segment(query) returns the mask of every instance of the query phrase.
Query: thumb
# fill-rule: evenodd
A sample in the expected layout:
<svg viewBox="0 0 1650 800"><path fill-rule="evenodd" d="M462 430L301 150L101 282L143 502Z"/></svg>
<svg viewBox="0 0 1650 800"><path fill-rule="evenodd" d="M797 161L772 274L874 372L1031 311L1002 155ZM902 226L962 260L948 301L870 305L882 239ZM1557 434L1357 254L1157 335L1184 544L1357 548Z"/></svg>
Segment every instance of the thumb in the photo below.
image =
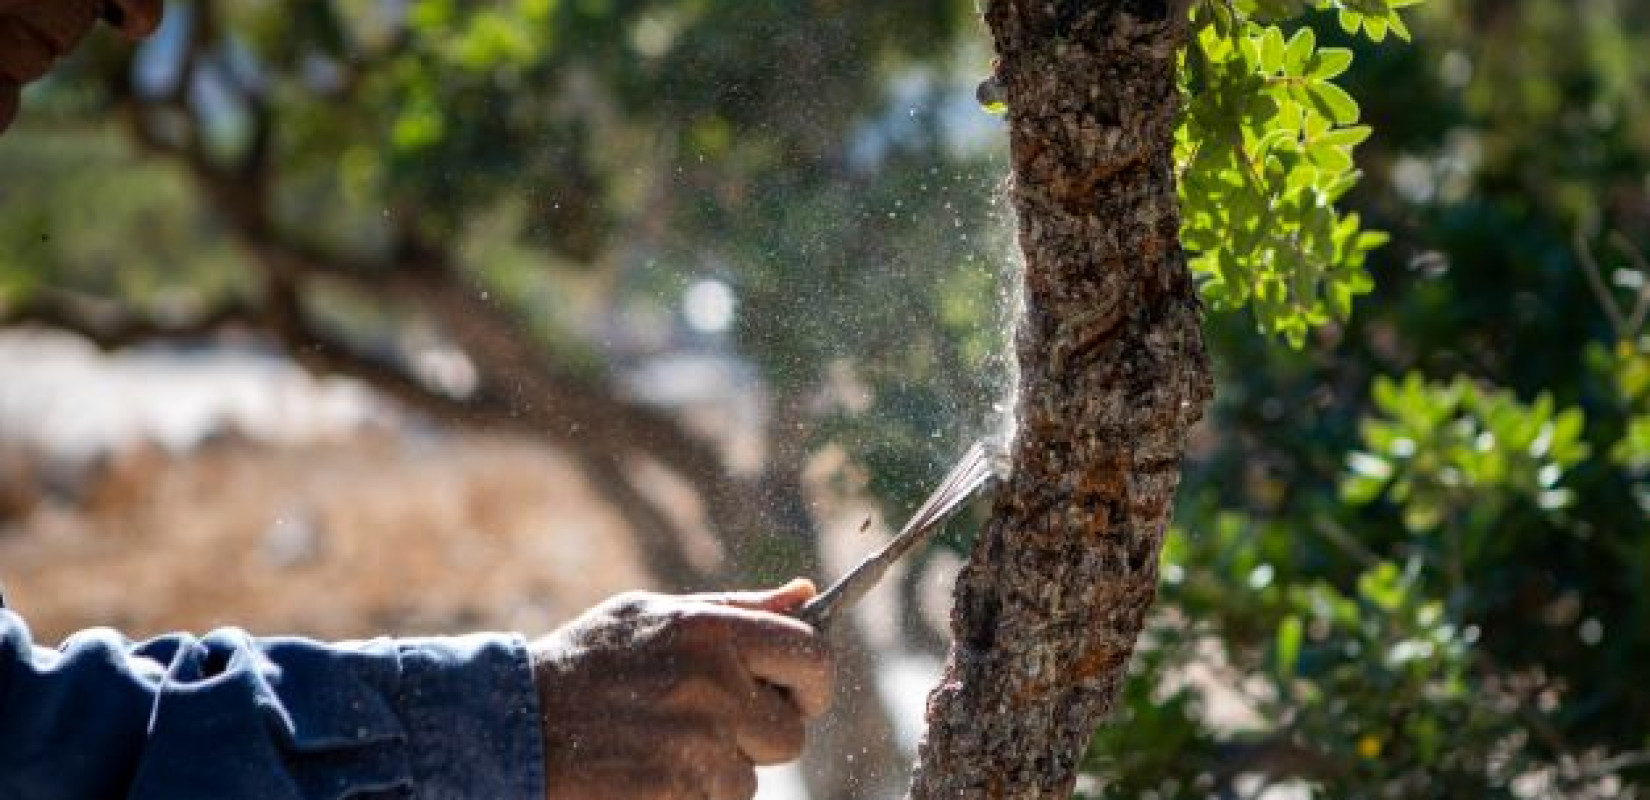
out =
<svg viewBox="0 0 1650 800"><path fill-rule="evenodd" d="M780 587L764 590L700 594L694 598L702 601L742 609L790 615L818 593L814 583L807 578L795 578Z"/></svg>

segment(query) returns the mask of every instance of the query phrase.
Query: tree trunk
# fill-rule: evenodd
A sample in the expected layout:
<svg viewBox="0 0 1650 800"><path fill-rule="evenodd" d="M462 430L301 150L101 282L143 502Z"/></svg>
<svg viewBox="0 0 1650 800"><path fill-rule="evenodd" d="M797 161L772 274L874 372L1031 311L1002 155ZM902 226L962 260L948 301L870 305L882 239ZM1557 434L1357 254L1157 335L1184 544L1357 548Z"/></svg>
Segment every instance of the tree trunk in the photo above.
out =
<svg viewBox="0 0 1650 800"><path fill-rule="evenodd" d="M1025 260L1025 313L1016 336L1020 378L1012 477L998 494L993 513L956 587L952 650L943 680L929 699L928 722L912 790L915 799L1068 797L1087 741L1115 699L1156 587L1159 549L1171 510L1185 438L1212 394L1195 289L1180 248L1172 147L1177 111L1176 55L1186 36L1184 3L1147 0L992 0L986 15L1000 56L994 79L1006 93L1019 241Z"/></svg>

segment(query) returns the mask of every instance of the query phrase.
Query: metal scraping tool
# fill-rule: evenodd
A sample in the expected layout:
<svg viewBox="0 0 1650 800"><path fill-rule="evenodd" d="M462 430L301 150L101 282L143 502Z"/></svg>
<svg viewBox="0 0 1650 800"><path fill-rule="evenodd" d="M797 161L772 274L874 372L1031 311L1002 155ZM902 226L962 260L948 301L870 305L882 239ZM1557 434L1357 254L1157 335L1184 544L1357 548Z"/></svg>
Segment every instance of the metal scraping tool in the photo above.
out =
<svg viewBox="0 0 1650 800"><path fill-rule="evenodd" d="M984 442L975 442L891 541L859 563L837 582L805 604L794 616L821 631L826 630L842 612L856 604L884 575L895 562L927 541L954 512L988 482L996 472L994 447Z"/></svg>

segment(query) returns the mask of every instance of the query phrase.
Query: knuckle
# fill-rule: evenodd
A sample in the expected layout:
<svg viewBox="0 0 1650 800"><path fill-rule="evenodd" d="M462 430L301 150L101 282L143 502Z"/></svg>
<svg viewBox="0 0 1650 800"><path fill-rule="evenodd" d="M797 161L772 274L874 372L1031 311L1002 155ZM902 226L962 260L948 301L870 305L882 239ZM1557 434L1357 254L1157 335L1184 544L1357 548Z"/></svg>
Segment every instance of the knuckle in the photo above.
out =
<svg viewBox="0 0 1650 800"><path fill-rule="evenodd" d="M756 795L758 787L758 780L754 768L748 763L743 763L734 768L729 778L725 792L728 800L749 800Z"/></svg>
<svg viewBox="0 0 1650 800"><path fill-rule="evenodd" d="M792 761L801 756L806 742L806 727L800 709L787 697L775 691L753 698L747 706L753 710L741 720L741 733L739 740L746 757L757 764L770 765Z"/></svg>
<svg viewBox="0 0 1650 800"><path fill-rule="evenodd" d="M775 763L788 762L799 758L803 753L806 742L806 728L802 721L794 715L786 715L776 722L770 735L771 759L763 763Z"/></svg>
<svg viewBox="0 0 1650 800"><path fill-rule="evenodd" d="M706 797L712 800L749 800L757 791L757 780L754 764L734 750L725 746L704 753L702 758L691 766L691 774L699 791L691 796L696 797Z"/></svg>

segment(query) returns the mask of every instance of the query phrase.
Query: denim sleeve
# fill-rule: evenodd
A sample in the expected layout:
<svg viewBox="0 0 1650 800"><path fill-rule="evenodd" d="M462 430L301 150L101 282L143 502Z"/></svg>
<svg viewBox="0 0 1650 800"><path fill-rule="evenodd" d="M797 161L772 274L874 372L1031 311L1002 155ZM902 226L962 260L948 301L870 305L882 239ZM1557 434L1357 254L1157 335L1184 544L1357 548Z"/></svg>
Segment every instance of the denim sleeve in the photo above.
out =
<svg viewBox="0 0 1650 800"><path fill-rule="evenodd" d="M525 647L518 636L490 635L327 644L296 638L257 638L231 628L200 637L172 635L136 644L105 628L78 632L55 650L36 646L20 616L0 608L0 798L7 800L223 800L330 800L378 798L540 800L545 796L542 733Z"/></svg>

